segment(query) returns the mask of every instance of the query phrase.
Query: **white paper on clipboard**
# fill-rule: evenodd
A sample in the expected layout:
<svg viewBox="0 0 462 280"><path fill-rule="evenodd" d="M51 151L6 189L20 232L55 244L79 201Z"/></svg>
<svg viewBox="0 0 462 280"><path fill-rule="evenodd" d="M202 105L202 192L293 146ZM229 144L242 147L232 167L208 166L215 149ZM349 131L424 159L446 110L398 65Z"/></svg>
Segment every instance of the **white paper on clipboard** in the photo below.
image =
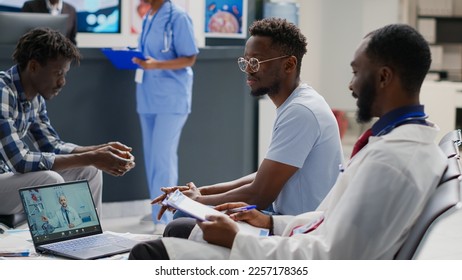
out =
<svg viewBox="0 0 462 280"><path fill-rule="evenodd" d="M201 221L206 221L206 215L227 215L213 208L193 200L186 196L181 192L181 191L177 190L171 194L161 203L164 205L169 206L188 214L193 217ZM238 222L238 224L240 231L243 231L253 235L264 236L268 236L270 230L256 227L244 222Z"/></svg>
<svg viewBox="0 0 462 280"><path fill-rule="evenodd" d="M204 221L206 220L206 215L225 215L225 214L216 210L211 207L195 201L186 196L185 196L181 191L177 190L168 196L161 204L167 205L181 211L186 213L199 220Z"/></svg>

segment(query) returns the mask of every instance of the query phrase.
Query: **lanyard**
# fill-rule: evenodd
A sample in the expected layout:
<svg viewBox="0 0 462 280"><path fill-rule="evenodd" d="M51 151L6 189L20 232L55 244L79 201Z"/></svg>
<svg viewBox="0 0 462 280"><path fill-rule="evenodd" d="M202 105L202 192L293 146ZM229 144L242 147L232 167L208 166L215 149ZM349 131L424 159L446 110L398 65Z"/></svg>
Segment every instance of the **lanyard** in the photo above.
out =
<svg viewBox="0 0 462 280"><path fill-rule="evenodd" d="M374 136L379 136L384 135L388 133L396 127L405 123L419 121L423 121L428 117L425 113L421 112L417 112L419 113L411 113L403 116L383 129Z"/></svg>
<svg viewBox="0 0 462 280"><path fill-rule="evenodd" d="M154 14L150 22L148 29L146 31L146 24L149 18L149 13L150 15L151 10L149 10L143 22L142 32L140 40L140 49L143 54L144 54L144 49L147 35L150 31L153 24L154 20L158 13L159 13L160 9L159 10L159 11Z"/></svg>
<svg viewBox="0 0 462 280"><path fill-rule="evenodd" d="M149 10L145 17L143 21L142 32L140 40L140 49L143 54L144 54L144 51L146 39L153 25L153 23L156 17L161 11L165 3L165 0L162 5L158 10L152 17L147 30L146 29L146 25L149 18L150 12L151 14L152 9Z"/></svg>

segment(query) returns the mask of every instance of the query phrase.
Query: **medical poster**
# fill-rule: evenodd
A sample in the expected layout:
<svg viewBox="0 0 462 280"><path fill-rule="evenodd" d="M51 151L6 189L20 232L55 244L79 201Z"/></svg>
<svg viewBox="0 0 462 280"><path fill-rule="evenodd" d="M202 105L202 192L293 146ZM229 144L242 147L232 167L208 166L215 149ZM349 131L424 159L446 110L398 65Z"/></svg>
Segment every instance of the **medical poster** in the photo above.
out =
<svg viewBox="0 0 462 280"><path fill-rule="evenodd" d="M247 0L206 0L205 13L205 37L212 38L246 38L247 20Z"/></svg>
<svg viewBox="0 0 462 280"><path fill-rule="evenodd" d="M143 0L131 0L130 9L130 34L140 34L142 29L142 25L143 19L146 13L151 9L151 5L147 3ZM188 8L189 0L173 0L172 2L184 10L189 14ZM169 5L168 3L165 5Z"/></svg>
<svg viewBox="0 0 462 280"><path fill-rule="evenodd" d="M150 4L146 3L142 0L131 0L130 15L131 19L130 26L130 33L133 34L139 34L141 33L142 25L142 20L145 14L149 11L151 7Z"/></svg>

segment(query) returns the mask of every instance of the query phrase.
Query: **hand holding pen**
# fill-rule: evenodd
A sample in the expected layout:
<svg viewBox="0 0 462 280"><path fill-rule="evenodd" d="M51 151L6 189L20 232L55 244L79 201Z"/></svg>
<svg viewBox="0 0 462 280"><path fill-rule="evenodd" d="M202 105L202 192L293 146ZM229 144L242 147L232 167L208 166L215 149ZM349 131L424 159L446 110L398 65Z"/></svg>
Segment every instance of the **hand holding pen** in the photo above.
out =
<svg viewBox="0 0 462 280"><path fill-rule="evenodd" d="M257 205L248 205L246 206L238 207L226 210L231 213L235 213L247 211L258 208L255 206Z"/></svg>
<svg viewBox="0 0 462 280"><path fill-rule="evenodd" d="M216 206L215 209L219 211L223 211L229 215L229 217L235 221L243 221L249 224L257 227L271 229L272 225L271 224L271 220L270 216L264 214L257 210L257 206L253 205L249 205L245 203L241 202L236 202L232 203L227 203Z"/></svg>

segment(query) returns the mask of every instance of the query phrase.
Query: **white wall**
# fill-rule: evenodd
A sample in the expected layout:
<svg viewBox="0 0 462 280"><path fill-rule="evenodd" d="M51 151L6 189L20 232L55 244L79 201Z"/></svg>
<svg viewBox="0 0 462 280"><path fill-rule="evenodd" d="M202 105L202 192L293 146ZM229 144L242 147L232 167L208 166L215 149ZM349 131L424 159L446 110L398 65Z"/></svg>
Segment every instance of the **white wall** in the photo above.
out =
<svg viewBox="0 0 462 280"><path fill-rule="evenodd" d="M308 82L323 95L331 107L346 110L356 110L355 102L348 89L348 85L351 78L351 72L350 63L356 48L365 34L381 26L391 23L401 22L400 17L400 0L320 0L298 0L300 7L299 25L308 40L308 53L304 59L302 67L302 80Z"/></svg>
<svg viewBox="0 0 462 280"><path fill-rule="evenodd" d="M366 33L389 23L397 22L400 14L400 0L297 0L300 8L299 15L299 26L308 41L308 54L303 58L301 80L307 82L321 93L332 108L356 111L355 101L351 96L348 86L351 76L350 63L356 48ZM267 98L259 100L259 144L258 157L259 163L264 159L270 140L275 111L274 104Z"/></svg>

